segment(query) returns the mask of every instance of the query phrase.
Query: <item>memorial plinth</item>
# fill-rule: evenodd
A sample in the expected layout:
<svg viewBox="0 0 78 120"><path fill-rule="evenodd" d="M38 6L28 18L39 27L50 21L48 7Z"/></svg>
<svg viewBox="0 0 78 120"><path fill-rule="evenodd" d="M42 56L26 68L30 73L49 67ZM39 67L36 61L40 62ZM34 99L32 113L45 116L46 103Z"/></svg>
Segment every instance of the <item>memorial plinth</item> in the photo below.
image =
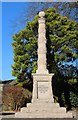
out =
<svg viewBox="0 0 78 120"><path fill-rule="evenodd" d="M21 111L16 113L15 116L17 118L72 118L72 113L68 112L67 114L66 112L66 108L62 107L60 107L58 103L54 103L52 87L52 78L54 74L49 74L48 70L47 70L46 53L47 49L46 51L46 38L45 21L45 17L44 19L45 13L43 11L39 13L39 17L40 17L38 20L39 25L38 34L38 58L37 65L38 63L38 68L35 74L32 74L33 78L33 90L32 99L32 103L28 103L26 107L21 108Z"/></svg>
<svg viewBox="0 0 78 120"><path fill-rule="evenodd" d="M51 83L52 79L52 76L55 74L33 74L33 91L32 102L42 101L43 103L43 101L46 102L54 102L53 98L52 87L52 81Z"/></svg>

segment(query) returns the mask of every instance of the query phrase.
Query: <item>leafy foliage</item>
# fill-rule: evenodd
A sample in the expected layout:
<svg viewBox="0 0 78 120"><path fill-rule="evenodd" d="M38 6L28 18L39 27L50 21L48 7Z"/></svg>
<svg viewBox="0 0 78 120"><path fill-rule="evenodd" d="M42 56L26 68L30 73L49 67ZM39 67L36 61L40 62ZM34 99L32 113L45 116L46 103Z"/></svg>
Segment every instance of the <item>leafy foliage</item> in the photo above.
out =
<svg viewBox="0 0 78 120"><path fill-rule="evenodd" d="M78 36L78 32L77 23L72 20L68 20L66 16L60 16L56 11L56 9L52 8L48 8L50 9L45 10L46 24L46 29L47 47L47 67L50 73L54 72L56 77L58 81L66 80L69 84L71 80L69 79L75 79L76 83L75 88L77 88L78 78L77 80L78 72L77 68L73 66L73 63L76 59L78 55L77 50L78 52L78 46L77 42ZM31 78L31 73L36 71L37 67L37 53L38 27L38 15L36 15L33 21L27 23L26 28L20 31L19 33L14 35L13 37L14 43L13 41L12 45L14 49L14 65L12 65L12 74L17 77L17 81L23 81L29 78L30 80ZM72 86L74 84L74 80L73 82Z"/></svg>
<svg viewBox="0 0 78 120"><path fill-rule="evenodd" d="M67 61L67 62L75 60L77 56L76 51L78 46L75 46L77 42L77 33L78 35L77 29L77 25L74 21L66 19L68 18L66 17L62 17L57 13L55 9L51 8L49 8L49 9L45 11L46 15L46 31L47 45L47 49L48 67L49 71L52 72L51 64L54 62L56 62L53 64L59 63L60 65L63 61ZM35 65L36 67L37 53L37 48L38 30L38 26L37 19L38 21L38 16L36 16L32 22L27 23L26 28L20 31L19 33L14 36L13 37L14 42L12 43L14 50L14 65L12 66L13 70L13 75L17 77L17 79L22 79L26 78L28 71L34 71L34 68L36 71Z"/></svg>
<svg viewBox="0 0 78 120"><path fill-rule="evenodd" d="M71 92L70 95L70 100L71 104L75 107L75 106L78 107L78 96L75 96L77 95Z"/></svg>

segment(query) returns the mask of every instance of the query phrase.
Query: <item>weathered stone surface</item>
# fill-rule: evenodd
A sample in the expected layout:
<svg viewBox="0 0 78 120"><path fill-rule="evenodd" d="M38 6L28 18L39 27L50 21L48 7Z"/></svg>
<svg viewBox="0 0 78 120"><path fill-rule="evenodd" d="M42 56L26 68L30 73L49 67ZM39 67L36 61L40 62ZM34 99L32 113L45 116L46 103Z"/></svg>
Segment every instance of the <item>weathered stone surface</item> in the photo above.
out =
<svg viewBox="0 0 78 120"><path fill-rule="evenodd" d="M16 113L15 116L17 118L73 118L72 113L68 112L67 114L66 109L67 108L61 107L60 108L58 103L54 104L56 103L54 103L52 87L52 78L54 74L49 74L46 65L47 67L46 58L46 37L44 36L46 36L45 32L46 34L45 25L45 17L44 19L45 13L43 11L39 13L39 17L40 17L38 21L39 22L39 26L38 33L39 33L38 38L38 68L35 74L31 74L33 75L33 88L32 103L28 103L27 105L27 109L26 107L22 108L21 107L21 111Z"/></svg>
<svg viewBox="0 0 78 120"><path fill-rule="evenodd" d="M40 111L42 112L38 111L40 112L18 112L14 115L18 118L72 118L72 114L70 113L68 113L64 114L66 113L62 113L60 112L61 113L56 112L58 113L54 112L56 113L50 112L44 112Z"/></svg>
<svg viewBox="0 0 78 120"><path fill-rule="evenodd" d="M45 22L45 17L44 19L45 13L43 11L39 13L39 17L40 17L38 20L39 25L38 34L38 59L37 64L38 62L38 68L36 72L38 74L48 74L48 71L46 65L47 65L46 60L46 35Z"/></svg>
<svg viewBox="0 0 78 120"><path fill-rule="evenodd" d="M37 108L42 107L46 107L49 108L47 107L51 108L49 107L54 108L58 108L59 107L60 109L59 104L59 103L46 102L45 102L41 100L41 101L36 102L32 104L33 103L29 103L28 102L27 107L37 107Z"/></svg>
<svg viewBox="0 0 78 120"><path fill-rule="evenodd" d="M50 102L54 102L52 90L52 82L51 84L52 80L52 76L55 74L40 74L42 75L38 74L33 74L33 89L32 102L34 102L38 101L39 102L38 100L43 100L40 102L44 101L45 103L45 101Z"/></svg>
<svg viewBox="0 0 78 120"><path fill-rule="evenodd" d="M20 118L20 117L23 118L72 118L72 113L68 112L70 113L66 113L66 108L62 107L61 106L60 108L58 103L45 102L45 100L43 103L42 99L40 102L39 100L37 101L32 103L28 103L27 108L25 107L21 108L21 112L17 112L15 115L15 117Z"/></svg>

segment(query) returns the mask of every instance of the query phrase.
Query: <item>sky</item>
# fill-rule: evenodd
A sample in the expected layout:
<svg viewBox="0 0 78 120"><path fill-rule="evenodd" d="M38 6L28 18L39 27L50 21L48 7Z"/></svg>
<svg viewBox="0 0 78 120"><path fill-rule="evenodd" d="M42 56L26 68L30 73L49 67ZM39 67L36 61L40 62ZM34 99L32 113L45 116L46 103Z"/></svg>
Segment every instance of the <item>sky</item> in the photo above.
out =
<svg viewBox="0 0 78 120"><path fill-rule="evenodd" d="M2 77L2 3L0 1L0 59L1 57L0 62L0 80Z"/></svg>
<svg viewBox="0 0 78 120"><path fill-rule="evenodd" d="M12 28L13 24L12 20L13 21L16 20L14 21L18 20L18 16L20 16L23 9L28 6L28 2L27 5L23 2L22 3L20 2L14 2L16 3L12 2L14 3L10 2L3 2L2 5L2 76L0 72L0 78L1 80L5 80L14 79L14 78L11 73L12 69L11 66L13 63L13 58L14 54L13 53L13 49L11 43L13 42L12 37L13 33L12 33L13 31L13 26Z"/></svg>

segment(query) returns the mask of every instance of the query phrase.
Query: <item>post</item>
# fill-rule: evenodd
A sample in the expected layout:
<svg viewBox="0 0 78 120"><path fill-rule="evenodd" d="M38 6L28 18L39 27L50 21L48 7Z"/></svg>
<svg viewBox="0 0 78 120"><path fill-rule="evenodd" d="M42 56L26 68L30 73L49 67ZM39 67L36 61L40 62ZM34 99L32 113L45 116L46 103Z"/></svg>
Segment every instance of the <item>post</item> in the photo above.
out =
<svg viewBox="0 0 78 120"><path fill-rule="evenodd" d="M47 66L46 59L46 36L45 23L45 17L44 19L45 13L43 11L39 13L39 17L40 17L38 20L39 25L38 34L38 62L37 60L38 64L37 62L38 66L38 70L35 72L38 74L48 74Z"/></svg>

